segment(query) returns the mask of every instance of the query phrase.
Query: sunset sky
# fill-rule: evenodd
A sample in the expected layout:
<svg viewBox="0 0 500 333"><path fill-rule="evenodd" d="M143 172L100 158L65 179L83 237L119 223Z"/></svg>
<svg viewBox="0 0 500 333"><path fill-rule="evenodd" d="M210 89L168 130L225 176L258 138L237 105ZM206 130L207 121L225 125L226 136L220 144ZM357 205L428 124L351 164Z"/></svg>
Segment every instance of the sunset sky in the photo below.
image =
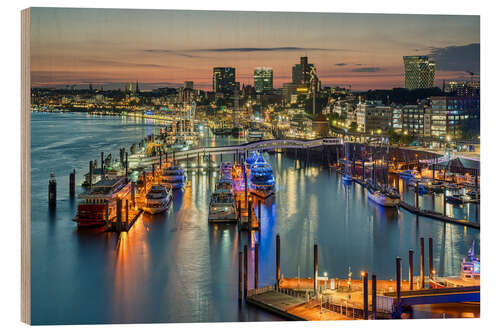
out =
<svg viewBox="0 0 500 333"><path fill-rule="evenodd" d="M397 15L360 14L239 12L140 10L31 8L31 65L33 86L56 86L70 84L92 84L109 88L123 87L123 83L139 81L143 89L168 86L178 86L187 80L195 82L195 88L211 90L212 67L236 67L236 79L244 84L253 84L253 68L264 66L274 68L274 88L280 88L284 82L291 82L291 68L306 54L315 65L323 86L352 85L352 90L381 89L404 86L402 57L406 55L430 55L436 62L436 85L441 86L441 79L469 78L465 71L479 72L479 16Z"/></svg>

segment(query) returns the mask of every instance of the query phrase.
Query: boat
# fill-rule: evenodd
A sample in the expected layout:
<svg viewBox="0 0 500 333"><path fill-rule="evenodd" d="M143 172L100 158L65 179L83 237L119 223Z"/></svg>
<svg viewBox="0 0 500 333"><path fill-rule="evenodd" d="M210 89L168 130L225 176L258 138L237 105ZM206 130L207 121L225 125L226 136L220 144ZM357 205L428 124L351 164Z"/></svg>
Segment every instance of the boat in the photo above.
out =
<svg viewBox="0 0 500 333"><path fill-rule="evenodd" d="M108 206L108 220L111 221L116 215L116 205L115 203L118 198L122 198L128 195L131 190L131 181L125 176L110 178L105 178L90 186L86 192L81 193L78 197L79 201L76 215L73 219L79 227L94 227L103 226L106 222L106 206Z"/></svg>
<svg viewBox="0 0 500 333"><path fill-rule="evenodd" d="M150 214L158 214L163 212L167 210L172 200L172 190L170 186L158 185L153 185L150 190L146 195L146 203L143 209L146 212Z"/></svg>
<svg viewBox="0 0 500 333"><path fill-rule="evenodd" d="M232 178L232 163L230 162L223 162L220 167L220 175L222 179L227 179L231 180Z"/></svg>
<svg viewBox="0 0 500 333"><path fill-rule="evenodd" d="M231 134L233 129L230 127L217 127L219 128L215 128L213 131L215 135L227 135Z"/></svg>
<svg viewBox="0 0 500 333"><path fill-rule="evenodd" d="M429 288L448 288L461 287L480 286L480 258L475 256L474 249L475 245L475 241L473 241L471 247L468 251L467 256L462 259L460 276L453 276L449 277L441 278L434 276L429 280Z"/></svg>
<svg viewBox="0 0 500 333"><path fill-rule="evenodd" d="M232 190L232 180L230 179L222 178L220 179L219 179L215 185L215 190L223 189L224 190Z"/></svg>
<svg viewBox="0 0 500 333"><path fill-rule="evenodd" d="M173 190L179 189L183 188L186 178L185 173L184 175L184 170L177 166L170 166L170 167L163 169L163 173L161 179L162 183L169 185L170 185Z"/></svg>
<svg viewBox="0 0 500 333"><path fill-rule="evenodd" d="M446 196L446 201L447 201L453 204L457 204L459 205L471 202L471 198L469 195L465 194L454 194Z"/></svg>
<svg viewBox="0 0 500 333"><path fill-rule="evenodd" d="M389 190L378 189L369 183L367 187L368 193L368 198L378 204L384 207L397 207L400 201L400 197L396 192Z"/></svg>
<svg viewBox="0 0 500 333"><path fill-rule="evenodd" d="M266 198L275 193L275 180L272 169L271 165L267 162L261 153L252 165L250 169L249 175L250 183L250 192L255 195L264 198Z"/></svg>
<svg viewBox="0 0 500 333"><path fill-rule="evenodd" d="M243 136L244 134L244 130L243 128L239 126L236 126L232 128L232 136L238 138Z"/></svg>
<svg viewBox="0 0 500 333"><path fill-rule="evenodd" d="M351 176L347 174L343 174L342 177L343 181L348 184L349 183L351 183L353 179L352 178Z"/></svg>
<svg viewBox="0 0 500 333"><path fill-rule="evenodd" d="M212 194L210 199L208 221L211 222L235 222L237 219L236 209L234 196L231 190L223 189L216 189Z"/></svg>
<svg viewBox="0 0 500 333"><path fill-rule="evenodd" d="M418 171L414 170L404 170L406 171L399 172L399 176L404 179L411 179L418 178Z"/></svg>
<svg viewBox="0 0 500 333"><path fill-rule="evenodd" d="M439 193L443 192L445 184L444 182L440 181L430 181L423 184L428 191Z"/></svg>
<svg viewBox="0 0 500 333"><path fill-rule="evenodd" d="M262 131L256 128L252 128L248 130L248 132L247 137L248 141L257 141L262 140L262 139L264 135Z"/></svg>

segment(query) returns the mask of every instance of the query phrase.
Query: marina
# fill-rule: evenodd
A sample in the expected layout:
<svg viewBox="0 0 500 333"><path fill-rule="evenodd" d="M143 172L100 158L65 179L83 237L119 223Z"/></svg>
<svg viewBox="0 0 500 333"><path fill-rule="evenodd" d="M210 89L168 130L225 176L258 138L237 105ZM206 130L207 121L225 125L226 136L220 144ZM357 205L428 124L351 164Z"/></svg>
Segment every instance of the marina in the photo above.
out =
<svg viewBox="0 0 500 333"><path fill-rule="evenodd" d="M434 221L424 216L418 217L402 209L387 208L374 204L359 180L353 175L353 182L345 185L341 173L333 172L323 161L336 154L330 149L329 153L320 153L322 148L314 143L302 143L300 147L281 152L272 145L273 155L265 152L262 141L252 143L271 167L275 179L275 193L266 199L252 196L247 168L238 165L248 144L234 145L232 136L218 138L209 132L204 134L206 148L211 144L221 148L168 152L168 155L155 156L143 165L145 172L138 172L136 182L136 208L140 208L150 188L162 180L165 171L173 164L184 171L176 175L183 185L173 192L172 207L163 214L137 214L130 195L129 203L121 204L124 217L128 206L130 218L126 218L128 234L102 233L99 229L76 229L66 218L76 212L77 204L64 191L58 190L56 210L47 210L46 199L32 209L35 215L33 232L53 226L56 237L78 239L77 243L86 253L93 253L91 261L100 268L91 274L110 288L107 294L111 301L118 294L108 293L112 291L123 293L125 304L114 310L113 307L103 312L112 322L123 322L123 309L133 309L138 299L148 306L153 306L146 297L152 294L156 279L166 286L163 310L146 313L129 310L127 318L132 322L189 320L190 321L279 320L284 318L252 306L234 306L237 301L238 268L238 252L246 245L250 260L256 252L256 243L262 262L259 265L260 286L274 286L274 237L279 232L284 244L297 244L291 251L284 252L280 267L285 277L292 277L300 268L305 271L313 262L302 252L317 242L322 245L321 250L329 253L344 253L333 260L320 256L320 266L330 276L346 279L349 265L353 272L371 271L376 267L381 280L393 278L394 267L391 259L408 251L409 247L417 247L419 237L434 237L437 271L441 277L459 274L461 260L472 240L479 242L479 233L471 228ZM240 221L234 224L208 224L210 196L218 188L223 191L229 184L220 182L222 174L230 174L237 212L241 210ZM119 151L121 147L135 144L156 126L158 132L163 125L145 121L111 117L102 123L102 136L107 125L116 122L128 123L126 139L117 143L103 141L93 148L98 152ZM180 255L160 260L162 267L173 265L180 268L183 282L168 277L175 273L167 271L166 274L156 273L147 278L154 286L145 286L141 281L140 294L129 289L131 285L139 286L139 282L146 277L137 269L140 258L146 255L149 257L176 251ZM75 167L76 183L80 184L89 162L99 153L78 151L80 166L73 163L74 160L58 157L67 162L54 170L58 188L70 188L67 178L58 176L68 174ZM455 218L465 215L468 221L476 221L471 203L464 204L465 208L445 203L448 217ZM193 301L188 301L171 291L182 287L185 283L206 286L191 290ZM83 130L79 136L84 143L88 134L85 133L85 118L77 115L51 115L51 117L71 117ZM444 210L439 198L430 203L423 196L418 207L429 210L434 203L436 211ZM40 181L33 184L46 188L47 166L34 166L34 172L40 172ZM196 252L208 252L198 259L196 269L182 259ZM127 283L109 280L116 269L127 273ZM37 301L47 292L34 286L34 307L42 305ZM400 187L403 201L413 196L413 191L404 185ZM188 311L181 315L166 305L175 300L178 307ZM294 316L302 318L308 312L297 306ZM47 308L45 317L57 322L57 315ZM49 223L38 223L36 216L49 215ZM318 150L313 155L301 147L307 144ZM123 261L109 267L109 262L118 255ZM31 149L45 153L44 143ZM57 151L60 157L73 152L65 152L63 146ZM69 301L64 295L56 295L62 304ZM94 298L85 281L78 282ZM228 284L227 288L220 289L218 280ZM73 313L74 320L80 322L85 319ZM64 273L60 278L50 274L51 279L58 280L71 272ZM104 247L104 255L96 256L96 252ZM286 142L291 147L299 147L297 142ZM102 322L102 317L95 313L95 320ZM129 131L137 131L132 141ZM256 278L252 272L248 272L248 279ZM432 315L428 312L418 313L424 317ZM190 249L182 240L189 239ZM66 241L55 247L68 246ZM35 240L34 247L42 245ZM325 198L332 198L326 205ZM388 245L380 248L380 242ZM135 170L130 169L130 178ZM352 310L358 316L358 310Z"/></svg>

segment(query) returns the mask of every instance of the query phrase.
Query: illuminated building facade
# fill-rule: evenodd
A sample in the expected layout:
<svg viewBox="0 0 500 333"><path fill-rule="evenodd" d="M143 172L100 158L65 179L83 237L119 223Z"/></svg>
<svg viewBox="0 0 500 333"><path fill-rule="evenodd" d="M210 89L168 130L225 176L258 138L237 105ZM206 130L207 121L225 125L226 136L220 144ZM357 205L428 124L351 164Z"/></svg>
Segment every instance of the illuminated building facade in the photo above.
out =
<svg viewBox="0 0 500 333"><path fill-rule="evenodd" d="M273 90L273 69L271 68L264 67L254 68L254 85L256 93L269 92Z"/></svg>
<svg viewBox="0 0 500 333"><path fill-rule="evenodd" d="M239 84L235 80L235 68L231 67L214 67L213 70L213 90L216 94L220 93L226 95L233 95L235 89L239 89Z"/></svg>
<svg viewBox="0 0 500 333"><path fill-rule="evenodd" d="M430 88L434 87L435 69L435 63L429 60L427 56L403 56L404 63L405 75L405 88L410 90L415 89Z"/></svg>

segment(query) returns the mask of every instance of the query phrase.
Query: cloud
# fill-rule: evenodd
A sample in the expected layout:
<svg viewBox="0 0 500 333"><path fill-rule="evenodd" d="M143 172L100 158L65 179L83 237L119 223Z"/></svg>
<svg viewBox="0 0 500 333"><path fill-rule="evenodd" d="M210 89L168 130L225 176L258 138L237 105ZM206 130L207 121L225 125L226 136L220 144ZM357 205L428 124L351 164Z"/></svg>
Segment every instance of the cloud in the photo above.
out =
<svg viewBox="0 0 500 333"><path fill-rule="evenodd" d="M294 47L271 47L267 48L259 47L240 47L236 48L217 48L195 49L176 50L162 49L146 49L142 51L149 53L163 53L176 54L181 56L190 57L200 57L190 53L227 53L260 52L283 52L306 51L336 51L341 52L348 51L352 51L354 50L342 49L318 48Z"/></svg>
<svg viewBox="0 0 500 333"><path fill-rule="evenodd" d="M462 45L456 45L440 48L432 48L431 52L427 55L436 62L436 69L444 71L471 71L475 73L480 71L480 43L472 43L474 44Z"/></svg>
<svg viewBox="0 0 500 333"><path fill-rule="evenodd" d="M345 66L348 64L344 63L339 63L335 64L335 66Z"/></svg>
<svg viewBox="0 0 500 333"><path fill-rule="evenodd" d="M382 71L382 68L378 67L360 67L362 68L357 68L352 70L352 72L359 72L363 73L370 72L377 72Z"/></svg>

